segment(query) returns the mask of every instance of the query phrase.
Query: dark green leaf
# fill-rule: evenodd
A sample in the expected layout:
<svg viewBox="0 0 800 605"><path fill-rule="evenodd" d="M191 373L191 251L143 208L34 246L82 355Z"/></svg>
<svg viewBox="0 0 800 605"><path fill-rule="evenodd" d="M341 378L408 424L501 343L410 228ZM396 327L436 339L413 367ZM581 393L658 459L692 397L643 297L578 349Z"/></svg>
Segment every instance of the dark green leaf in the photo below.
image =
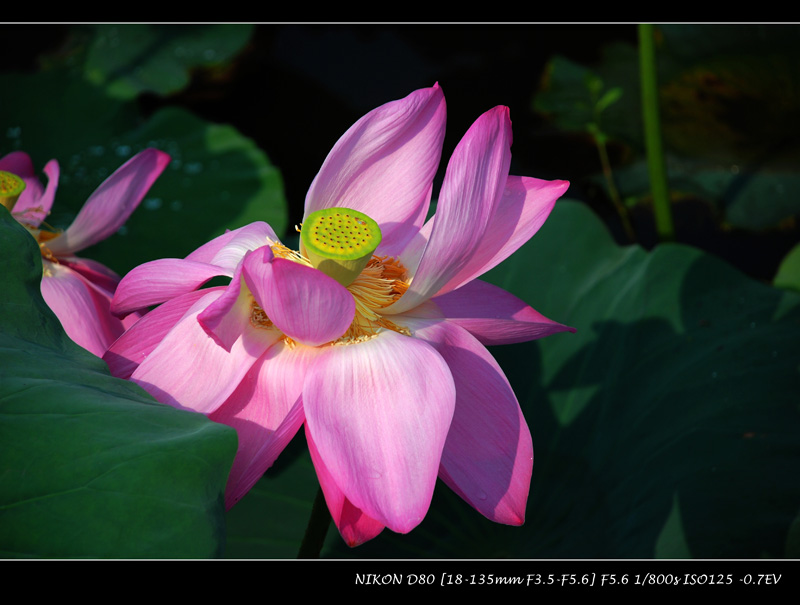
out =
<svg viewBox="0 0 800 605"><path fill-rule="evenodd" d="M209 421L202 415L181 411L159 404L135 384L111 377L104 363L70 341L38 292L43 269L35 241L4 209L0 209L0 254L4 260L3 296L0 300L0 472L0 557L159 557L214 557L223 554L225 539L223 492L236 448L235 431Z"/></svg>

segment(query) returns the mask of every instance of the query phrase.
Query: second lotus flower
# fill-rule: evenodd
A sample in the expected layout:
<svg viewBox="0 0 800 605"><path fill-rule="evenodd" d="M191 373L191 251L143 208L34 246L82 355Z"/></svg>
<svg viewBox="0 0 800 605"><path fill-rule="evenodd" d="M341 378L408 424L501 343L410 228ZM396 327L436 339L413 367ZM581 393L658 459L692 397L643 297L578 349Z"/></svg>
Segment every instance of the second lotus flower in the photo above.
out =
<svg viewBox="0 0 800 605"><path fill-rule="evenodd" d="M58 161L52 160L43 168L49 182L43 187L36 176L30 156L20 150L0 158L0 170L25 183L24 189L12 206L12 216L33 235L41 249L43 270L41 292L45 301L58 318L68 336L79 345L98 356L102 356L110 345L136 318L122 322L109 312L110 301L120 278L115 272L98 262L78 257L74 254L114 234L125 222L170 161L168 154L155 149L145 149L125 163L103 182L88 199L70 226L64 232L43 227L45 219L50 212L58 185L60 172Z"/></svg>
<svg viewBox="0 0 800 605"><path fill-rule="evenodd" d="M352 546L373 538L385 527L404 534L420 523L429 508L437 476L489 520L516 525L523 523L534 457L530 433L508 380L484 346L524 341L571 329L546 318L512 295L476 278L505 259L537 231L569 183L509 175L511 132L508 108L496 107L480 117L461 140L448 164L435 216L425 222L445 132L445 100L438 84L377 108L354 124L333 147L307 194L299 252L286 248L266 223L255 223L215 238L183 259L164 259L139 266L122 279L111 307L121 316L162 302L121 337L104 356L115 375L135 381L163 403L203 413L238 430L239 448L228 482L225 502L232 507L259 479L303 424L311 456L332 517L345 541ZM196 289L217 274L232 277L229 286Z"/></svg>

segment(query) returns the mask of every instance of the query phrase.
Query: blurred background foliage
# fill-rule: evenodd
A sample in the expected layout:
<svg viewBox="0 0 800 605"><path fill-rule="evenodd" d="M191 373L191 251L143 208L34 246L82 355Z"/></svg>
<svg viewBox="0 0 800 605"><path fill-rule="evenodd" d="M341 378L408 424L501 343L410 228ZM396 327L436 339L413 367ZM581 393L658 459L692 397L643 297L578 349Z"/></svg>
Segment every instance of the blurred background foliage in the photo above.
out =
<svg viewBox="0 0 800 605"><path fill-rule="evenodd" d="M515 389L533 434L536 458L525 527L512 529L488 522L440 484L427 519L407 537L388 532L351 551L331 528L323 557L533 558L798 557L800 497L799 379L800 289L798 62L798 26L656 26L662 124L678 244L656 244L643 147L635 25L398 26L248 25L1 25L0 155L24 149L39 170L53 157L62 165L60 185L49 223L65 228L94 189L123 162L145 147L159 147L173 159L121 232L82 253L122 273L143 262L162 257L182 257L221 232L261 219L290 237L302 214L305 192L334 142L357 118L378 105L439 81L448 101L447 135L434 197L455 144L479 114L498 104L509 105L514 128L512 173L572 182L566 197L533 240L487 276L545 314L579 330L535 342L492 349ZM212 496L222 490L218 471L201 499L194 483L175 496L214 531L171 536L171 552L156 538L145 548L119 548L123 556L207 556L294 558L318 487L301 433L251 493L227 514ZM0 512L0 550L8 556L110 556L99 537L70 552L62 536L99 522L83 505L52 509L28 502L15 484L0 484L7 512ZM33 340L54 361L71 342L52 341L53 325L28 337L11 311L3 319L22 331L4 355L14 357ZM55 388L22 435L60 431L47 421L48 401L69 417L82 415L85 396L62 402ZM75 389L99 380L96 359L71 351ZM211 469L230 463L222 432L199 448ZM19 439L21 453L42 462L36 469L44 486L53 472L38 440ZM91 429L100 444L118 437L119 417L112 414ZM132 469L119 484L136 484L141 473L151 473L150 489L172 489L152 468ZM49 370L4 363L6 373L43 381ZM58 521L46 531L10 530L31 527L45 514ZM24 402L24 387L4 381L5 396ZM16 472L25 455L0 457L4 470ZM623 230L615 197L631 220L634 242ZM14 304L39 296L31 287L14 289ZM141 531L160 536L164 528L139 519ZM26 283L22 265L7 281ZM140 389L134 397L153 403Z"/></svg>

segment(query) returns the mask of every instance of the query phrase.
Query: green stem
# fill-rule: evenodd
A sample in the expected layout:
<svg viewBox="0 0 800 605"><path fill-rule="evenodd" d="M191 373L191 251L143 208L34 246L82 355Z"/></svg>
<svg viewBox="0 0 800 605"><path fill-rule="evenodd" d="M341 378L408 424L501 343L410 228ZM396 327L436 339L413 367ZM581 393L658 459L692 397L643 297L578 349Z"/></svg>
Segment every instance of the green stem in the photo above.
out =
<svg viewBox="0 0 800 605"><path fill-rule="evenodd" d="M622 202L614 181L610 162L605 144L601 137L595 135L594 139L599 152L602 169L608 186L610 196L621 221L624 230L630 242L634 243L636 238L627 209Z"/></svg>
<svg viewBox="0 0 800 605"><path fill-rule="evenodd" d="M331 520L331 516L327 507L321 487L320 487L316 495L309 520L297 557L299 559L304 559L319 558Z"/></svg>
<svg viewBox="0 0 800 605"><path fill-rule="evenodd" d="M675 234L667 185L665 162L663 154L659 116L657 79L653 30L652 24L638 24L639 40L640 72L642 88L642 101L646 149L657 231L660 241L675 240Z"/></svg>

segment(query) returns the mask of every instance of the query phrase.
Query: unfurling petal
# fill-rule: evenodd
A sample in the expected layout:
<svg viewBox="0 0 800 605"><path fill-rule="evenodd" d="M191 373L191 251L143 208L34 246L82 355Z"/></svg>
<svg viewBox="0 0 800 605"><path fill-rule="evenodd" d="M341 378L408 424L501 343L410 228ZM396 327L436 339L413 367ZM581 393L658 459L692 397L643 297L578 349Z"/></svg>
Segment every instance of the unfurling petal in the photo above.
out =
<svg viewBox="0 0 800 605"><path fill-rule="evenodd" d="M531 435L512 389L500 367L486 349L464 329L450 323L416 319L409 321L409 326L414 332L415 337L428 341L446 361L452 373L456 389L456 407L442 457L439 475L446 484L486 517L496 522L514 525L523 524L533 464L533 452Z"/></svg>
<svg viewBox="0 0 800 605"><path fill-rule="evenodd" d="M332 518L345 542L351 547L357 546L375 537L384 529L384 525L368 516L350 502L338 486L323 463L306 425L306 438L312 460L324 497Z"/></svg>
<svg viewBox="0 0 800 605"><path fill-rule="evenodd" d="M480 280L473 280L460 288L432 299L448 322L455 323L466 329L484 345L498 345L529 341L565 331L575 332L575 329L556 322L547 318L515 296L496 286Z"/></svg>
<svg viewBox="0 0 800 605"><path fill-rule="evenodd" d="M54 255L69 255L105 239L117 231L124 223L162 172L170 160L169 155L156 149L146 149L129 160L118 169L99 186L86 202L71 225L59 236L49 241L48 246Z"/></svg>
<svg viewBox="0 0 800 605"><path fill-rule="evenodd" d="M431 232L418 266L410 268L413 274L413 280L407 292L386 311L396 313L411 309L438 293L451 281L463 272L469 272L475 257L485 254L481 247L483 239L505 187L510 163L511 127L507 107L497 107L482 115L472 126L455 149L447 168Z"/></svg>
<svg viewBox="0 0 800 605"><path fill-rule="evenodd" d="M68 336L76 343L99 357L103 355L108 347L123 331L122 323L110 314L109 310L111 294L92 284L78 273L65 266L42 259L46 274L41 283L41 290L44 300L58 318Z"/></svg>
<svg viewBox="0 0 800 605"><path fill-rule="evenodd" d="M351 503L367 515L396 532L407 533L422 520L430 504L441 455L453 412L455 389L447 364L429 344L391 331L387 331L359 344L326 347L308 370L303 391L307 427L331 478Z"/></svg>
<svg viewBox="0 0 800 605"><path fill-rule="evenodd" d="M234 392L209 418L235 428L239 439L239 447L230 473L226 490L226 507L230 508L252 488L283 450L303 423L304 419L301 396L303 381L307 367L317 355L318 350L310 347L288 347L280 340L273 346L255 363Z"/></svg>
<svg viewBox="0 0 800 605"><path fill-rule="evenodd" d="M292 339L310 346L318 346L337 339L348 329L353 320L355 312L355 303L351 294L338 282L316 269L285 259L274 257L269 247L263 248L245 257L243 274L246 284L267 316L275 326Z"/></svg>
<svg viewBox="0 0 800 605"><path fill-rule="evenodd" d="M134 371L131 378L161 402L180 408L209 413L218 408L233 392L253 364L281 336L276 330L259 328L245 331L228 352L219 345L202 327L197 320L198 314L221 295L219 290L203 296L166 335L161 342Z"/></svg>
<svg viewBox="0 0 800 605"><path fill-rule="evenodd" d="M380 254L396 254L423 224L427 213L433 180L439 164L444 136L446 113L444 97L439 85L419 90L402 99L382 105L361 118L336 143L313 182L306 197L305 216L320 209L335 207L346 207L365 213L380 224L382 235Z"/></svg>

